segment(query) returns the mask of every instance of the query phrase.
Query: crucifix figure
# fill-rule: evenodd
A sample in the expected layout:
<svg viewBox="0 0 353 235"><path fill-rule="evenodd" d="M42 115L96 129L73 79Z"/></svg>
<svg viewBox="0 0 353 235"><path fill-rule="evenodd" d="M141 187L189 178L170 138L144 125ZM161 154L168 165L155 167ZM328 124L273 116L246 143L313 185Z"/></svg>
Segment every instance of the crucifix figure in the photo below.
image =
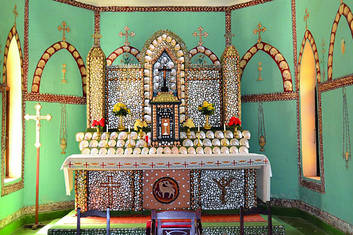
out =
<svg viewBox="0 0 353 235"><path fill-rule="evenodd" d="M202 37L206 37L205 38L209 35L208 34L207 32L202 33L203 29L204 30L200 25L198 28L199 34L195 31L192 35L195 37L199 37L199 46L203 46L201 45L205 42L202 41Z"/></svg>
<svg viewBox="0 0 353 235"><path fill-rule="evenodd" d="M258 24L256 29L254 29L253 33L256 34L258 34L258 38L257 42L260 43L262 39L261 38L261 32L265 32L267 30L266 27L265 27L260 23Z"/></svg>
<svg viewBox="0 0 353 235"><path fill-rule="evenodd" d="M65 21L63 21L61 25L58 26L58 30L61 31L63 31L63 36L62 41L66 41L65 35L65 31L69 33L70 31L70 29L67 25Z"/></svg>
<svg viewBox="0 0 353 235"><path fill-rule="evenodd" d="M161 89L162 92L168 92L168 89L166 81L167 77L166 79L166 72L169 71L170 73L171 69L170 69L165 66L164 65L162 69L158 69L159 71L163 71L163 87Z"/></svg>
<svg viewBox="0 0 353 235"><path fill-rule="evenodd" d="M13 11L14 17L15 19L14 24L16 27L16 18L18 15L17 9L17 5L15 4Z"/></svg>
<svg viewBox="0 0 353 235"><path fill-rule="evenodd" d="M216 183L217 183L218 187L221 191L220 199L223 205L224 204L226 203L225 197L227 192L226 189L234 179L233 177L232 177L227 180L226 181L225 177L223 177L218 181L215 179L212 180Z"/></svg>
<svg viewBox="0 0 353 235"><path fill-rule="evenodd" d="M128 26L125 26L124 31L125 29L125 33L121 32L119 32L119 36L122 37L126 36L125 37L125 41L124 44L125 46L129 46L130 44L130 42L128 40L129 35L130 37L134 37L135 35L135 33L131 31L130 34L128 31L130 30Z"/></svg>
<svg viewBox="0 0 353 235"><path fill-rule="evenodd" d="M308 25L307 22L309 18L309 13L307 7L305 10L304 20L306 24L306 29L308 29Z"/></svg>
<svg viewBox="0 0 353 235"><path fill-rule="evenodd" d="M225 33L224 36L226 40L226 45L228 46L232 44L232 37L236 36L230 31L229 31Z"/></svg>
<svg viewBox="0 0 353 235"><path fill-rule="evenodd" d="M108 192L108 207L111 208L112 208L113 204L112 206L113 190L113 188L119 188L121 186L119 182L113 182L113 176L111 175L109 175L107 176L108 180L107 182L102 182L100 185L101 188L107 188Z"/></svg>
<svg viewBox="0 0 353 235"><path fill-rule="evenodd" d="M95 46L99 46L100 44L100 38L102 38L102 35L97 32L95 32L92 36L94 39L94 44Z"/></svg>
<svg viewBox="0 0 353 235"><path fill-rule="evenodd" d="M46 116L41 116L40 113L41 105L38 103L35 105L36 115L31 115L27 114L23 117L27 120L35 120L36 124L36 140L34 145L35 145L37 152L37 160L36 179L36 195L35 214L35 223L32 228L36 228L39 226L38 223L38 215L39 195L39 163L40 157L39 159L40 153L40 145L41 147L40 140L40 120L48 120L48 122L51 118L51 115L47 114Z"/></svg>

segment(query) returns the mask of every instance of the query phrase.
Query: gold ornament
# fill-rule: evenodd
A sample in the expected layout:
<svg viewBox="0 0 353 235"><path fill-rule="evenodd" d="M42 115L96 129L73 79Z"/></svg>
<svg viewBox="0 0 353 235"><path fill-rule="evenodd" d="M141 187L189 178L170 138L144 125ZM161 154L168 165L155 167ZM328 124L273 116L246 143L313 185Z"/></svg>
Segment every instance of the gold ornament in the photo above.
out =
<svg viewBox="0 0 353 235"><path fill-rule="evenodd" d="M63 31L63 35L62 40L63 41L65 42L66 40L65 36L65 32L69 33L70 31L70 29L67 25L65 21L63 21L61 25L58 26L58 29L59 31Z"/></svg>
<svg viewBox="0 0 353 235"><path fill-rule="evenodd" d="M262 41L261 36L261 32L264 33L267 29L268 28L264 27L260 22L257 26L256 30L255 28L253 32L255 35L258 34L258 38L257 42L260 43Z"/></svg>
<svg viewBox="0 0 353 235"><path fill-rule="evenodd" d="M204 127L204 129L209 130L212 128L212 127L209 122L209 115L205 115L205 119L206 121Z"/></svg>
<svg viewBox="0 0 353 235"><path fill-rule="evenodd" d="M196 31L192 34L194 37L199 37L199 40L198 45L201 46L203 46L201 45L205 42L202 41L202 37L206 37L205 38L209 35L208 34L207 32L203 32L202 34L203 29L204 30L200 25L198 28L199 33L200 31L199 35Z"/></svg>

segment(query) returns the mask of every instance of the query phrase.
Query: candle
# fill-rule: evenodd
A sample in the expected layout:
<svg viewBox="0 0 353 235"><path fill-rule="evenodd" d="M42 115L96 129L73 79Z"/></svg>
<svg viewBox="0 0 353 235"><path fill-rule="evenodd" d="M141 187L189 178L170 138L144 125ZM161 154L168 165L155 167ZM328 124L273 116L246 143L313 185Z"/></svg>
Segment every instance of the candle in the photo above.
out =
<svg viewBox="0 0 353 235"><path fill-rule="evenodd" d="M130 124L128 127L128 131L130 134Z"/></svg>
<svg viewBox="0 0 353 235"><path fill-rule="evenodd" d="M226 131L226 125L224 123L224 131Z"/></svg>
<svg viewBox="0 0 353 235"><path fill-rule="evenodd" d="M198 123L198 132L200 132L200 125Z"/></svg>
<svg viewBox="0 0 353 235"><path fill-rule="evenodd" d="M107 123L106 128L106 132L109 132L109 125Z"/></svg>

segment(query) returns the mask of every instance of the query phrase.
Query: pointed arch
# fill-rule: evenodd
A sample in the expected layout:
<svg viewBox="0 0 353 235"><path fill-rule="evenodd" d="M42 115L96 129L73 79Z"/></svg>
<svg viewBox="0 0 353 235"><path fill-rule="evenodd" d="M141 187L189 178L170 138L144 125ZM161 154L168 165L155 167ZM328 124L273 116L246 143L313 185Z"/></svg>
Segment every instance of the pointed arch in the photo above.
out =
<svg viewBox="0 0 353 235"><path fill-rule="evenodd" d="M2 110L2 127L6 128L2 128L1 137L1 196L9 194L18 190L22 189L24 185L24 140L21 145L22 149L21 164L21 174L20 179L18 182L5 185L5 173L4 169L5 165L5 154L7 146L5 138L8 136L8 131L6 125L9 118L9 112ZM17 45L19 56L21 70L21 74L22 94L26 92L24 89L26 87L24 83L23 57L21 45L18 33L15 24L11 29L9 33L7 38L4 52L2 82L4 86L0 86L2 90L7 90L7 64L10 46L13 39L15 39ZM2 92L2 106L3 108L7 106L7 99L5 92ZM24 105L23 101L24 97L22 95L22 116L24 112ZM22 141L24 137L24 132L22 131L21 137ZM24 123L22 120L22 130L24 130Z"/></svg>
<svg viewBox="0 0 353 235"><path fill-rule="evenodd" d="M308 41L312 49L314 55L316 74L316 81L319 83L321 80L320 64L319 59L317 48L314 38L309 30L306 30L303 38L299 55L298 70L298 74L300 74L300 66L302 61L302 57L304 50L304 46L305 48L306 41ZM299 84L297 84L297 90L299 90Z"/></svg>
<svg viewBox="0 0 353 235"><path fill-rule="evenodd" d="M332 80L333 64L333 55L335 38L338 26L338 24L340 20L342 15L345 16L346 20L351 31L352 37L353 39L353 15L350 9L345 3L341 3L338 10L334 21L332 27L331 32L329 49L327 70L328 80Z"/></svg>
<svg viewBox="0 0 353 235"><path fill-rule="evenodd" d="M195 47L189 51L189 55L190 59L194 56L199 53L201 53L208 57L212 62L215 66L220 66L220 62L218 57L209 49L203 46L199 46Z"/></svg>
<svg viewBox="0 0 353 235"><path fill-rule="evenodd" d="M10 31L7 38L4 53L3 65L2 82L4 84L6 84L7 80L6 76L7 72L7 68L6 66L9 50L10 44L13 38L14 36L15 38L17 43L17 47L19 48L20 61L21 69L21 78L22 82L24 81L23 68L23 55L21 45L19 38L19 35L15 26L13 26Z"/></svg>
<svg viewBox="0 0 353 235"><path fill-rule="evenodd" d="M112 52L107 58L107 66L111 66L117 57L118 57L124 53L128 53L135 57L137 60L137 61L141 62L141 59L140 52L137 48L130 46L121 46Z"/></svg>
<svg viewBox="0 0 353 235"><path fill-rule="evenodd" d="M83 95L85 98L86 94L87 81L86 76L86 68L84 64L83 60L79 53L75 47L69 43L65 41L60 41L55 43L47 49L45 51L39 61L37 65L33 76L31 92L34 93L39 93L42 74L44 70L45 66L51 57L57 52L63 49L66 49L73 57L76 62L81 75L82 81L82 85Z"/></svg>
<svg viewBox="0 0 353 235"><path fill-rule="evenodd" d="M271 45L264 42L260 42L255 44L247 51L241 59L240 62L240 75L242 79L242 74L246 66L253 56L260 50L261 50L268 54L274 60L278 67L281 73L283 85L284 92L292 92L293 90L292 77L291 75L289 66L286 60L283 55L279 52L279 50Z"/></svg>

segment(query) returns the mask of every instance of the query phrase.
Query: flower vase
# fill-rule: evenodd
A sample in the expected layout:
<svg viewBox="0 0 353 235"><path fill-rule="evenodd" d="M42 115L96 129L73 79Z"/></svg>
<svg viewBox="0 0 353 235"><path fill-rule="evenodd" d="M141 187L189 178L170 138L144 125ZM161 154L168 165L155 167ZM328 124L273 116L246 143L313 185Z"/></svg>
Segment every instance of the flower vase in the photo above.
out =
<svg viewBox="0 0 353 235"><path fill-rule="evenodd" d="M123 123L123 116L120 116L119 124L118 127L118 131L124 131L125 129L125 127Z"/></svg>
<svg viewBox="0 0 353 235"><path fill-rule="evenodd" d="M204 129L209 130L213 127L209 124L209 115L205 115L206 117L206 121L204 127Z"/></svg>
<svg viewBox="0 0 353 235"><path fill-rule="evenodd" d="M99 127L96 127L97 136L97 140L100 140L101 136L101 132Z"/></svg>
<svg viewBox="0 0 353 235"><path fill-rule="evenodd" d="M139 130L139 139L143 140L144 134L142 128Z"/></svg>
<svg viewBox="0 0 353 235"><path fill-rule="evenodd" d="M239 139L238 128L236 125L234 128L234 138Z"/></svg>

